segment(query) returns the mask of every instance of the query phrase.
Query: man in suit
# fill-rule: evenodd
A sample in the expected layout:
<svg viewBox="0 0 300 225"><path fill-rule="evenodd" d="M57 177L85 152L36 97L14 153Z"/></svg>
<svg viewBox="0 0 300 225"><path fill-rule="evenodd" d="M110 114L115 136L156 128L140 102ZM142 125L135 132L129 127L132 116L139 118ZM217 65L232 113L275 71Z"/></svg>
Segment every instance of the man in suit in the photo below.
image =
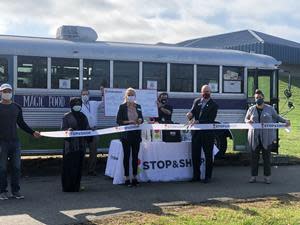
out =
<svg viewBox="0 0 300 225"><path fill-rule="evenodd" d="M212 176L213 162L213 153L214 139L214 135L212 130L198 130L193 132L192 139L192 150L193 172L193 177L192 181L200 181L201 152L202 147L205 155L206 163L205 177L204 182L206 183L210 182ZM218 106L211 98L211 88L207 85L203 85L201 89L201 97L195 99L192 107L189 113L187 113L187 118L190 120L194 119L195 124L199 123L200 124L214 123L215 119L217 115Z"/></svg>

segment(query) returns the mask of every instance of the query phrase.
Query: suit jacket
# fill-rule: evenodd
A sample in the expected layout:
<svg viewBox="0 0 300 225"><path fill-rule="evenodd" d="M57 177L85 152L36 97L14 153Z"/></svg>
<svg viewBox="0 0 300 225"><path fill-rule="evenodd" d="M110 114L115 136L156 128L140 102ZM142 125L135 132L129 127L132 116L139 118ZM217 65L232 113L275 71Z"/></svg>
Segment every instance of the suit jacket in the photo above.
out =
<svg viewBox="0 0 300 225"><path fill-rule="evenodd" d="M117 121L116 119L117 124L121 126L127 124L124 124L124 121L128 121L128 110L127 103L120 104L117 116ZM121 133L121 140L128 140L132 141L137 140L135 141L141 142L141 132L139 129L138 131L134 131L124 132ZM136 111L138 115L138 119L142 119L143 122L143 118L141 106L138 104L136 104Z"/></svg>
<svg viewBox="0 0 300 225"><path fill-rule="evenodd" d="M202 107L201 98L196 98L198 99L195 99L191 110L190 111L193 115L193 117L194 119L199 121L200 124L210 123L214 123L216 118L218 109L218 105L211 99L207 102L203 108ZM209 131L203 131L201 132L208 133L212 133L212 132L208 130Z"/></svg>

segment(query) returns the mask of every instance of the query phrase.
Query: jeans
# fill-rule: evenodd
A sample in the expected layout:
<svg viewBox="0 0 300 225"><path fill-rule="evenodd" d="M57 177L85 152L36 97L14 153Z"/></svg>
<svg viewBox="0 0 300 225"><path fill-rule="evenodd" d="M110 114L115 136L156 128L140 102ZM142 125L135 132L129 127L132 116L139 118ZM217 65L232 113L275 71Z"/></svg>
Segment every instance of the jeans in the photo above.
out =
<svg viewBox="0 0 300 225"><path fill-rule="evenodd" d="M20 146L18 141L9 141L11 142L0 141L0 193L5 192L7 192L7 185L8 187L7 178L7 167L8 161L10 161L11 175L11 192L14 193L18 192L20 190L20 186L19 184L20 180L21 168L21 163Z"/></svg>

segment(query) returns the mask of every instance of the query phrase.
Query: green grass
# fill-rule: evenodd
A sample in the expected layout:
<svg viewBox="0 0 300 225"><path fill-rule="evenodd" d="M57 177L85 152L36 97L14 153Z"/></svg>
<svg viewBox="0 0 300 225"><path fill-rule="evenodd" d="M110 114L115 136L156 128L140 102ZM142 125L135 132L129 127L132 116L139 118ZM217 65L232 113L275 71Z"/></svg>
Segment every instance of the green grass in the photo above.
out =
<svg viewBox="0 0 300 225"><path fill-rule="evenodd" d="M116 225L121 224L144 224L175 225L196 225L200 224L207 225L265 225L300 224L300 202L298 197L286 195L288 196L283 196L255 199L251 199L228 201L223 202L219 201L214 201L195 205L161 207L157 212L139 212L117 216L99 221L94 221L90 223L86 223L86 225L108 224L112 224Z"/></svg>
<svg viewBox="0 0 300 225"><path fill-rule="evenodd" d="M285 117L290 120L292 125L292 129L290 133L285 132L287 131L281 130L279 131L280 145L280 154L295 156L300 157L300 140L299 142L300 136L300 77L295 77L293 78L292 79L292 95L291 100L293 103L295 107L296 108L285 116ZM280 100L279 105L280 113L281 113L285 112L288 108L286 104L285 103L285 98L283 92L287 87L287 77L281 77L281 80L279 86L280 93L279 94Z"/></svg>

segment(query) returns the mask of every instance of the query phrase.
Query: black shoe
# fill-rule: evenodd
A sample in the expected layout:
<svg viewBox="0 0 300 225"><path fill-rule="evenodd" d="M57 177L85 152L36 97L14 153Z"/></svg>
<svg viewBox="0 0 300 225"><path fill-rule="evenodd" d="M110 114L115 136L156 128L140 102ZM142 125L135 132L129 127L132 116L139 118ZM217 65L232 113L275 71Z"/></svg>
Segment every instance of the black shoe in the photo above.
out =
<svg viewBox="0 0 300 225"><path fill-rule="evenodd" d="M130 180L125 180L125 181L124 185L130 187L132 186Z"/></svg>
<svg viewBox="0 0 300 225"><path fill-rule="evenodd" d="M190 181L191 182L199 182L200 180L200 178L193 177Z"/></svg>
<svg viewBox="0 0 300 225"><path fill-rule="evenodd" d="M140 184L139 183L137 179L133 179L132 182L132 186L136 187Z"/></svg>
<svg viewBox="0 0 300 225"><path fill-rule="evenodd" d="M211 181L211 179L209 178L205 178L203 181L203 183L210 183Z"/></svg>
<svg viewBox="0 0 300 225"><path fill-rule="evenodd" d="M87 173L89 174L87 175L92 176L97 176L97 173L95 171L91 171Z"/></svg>

